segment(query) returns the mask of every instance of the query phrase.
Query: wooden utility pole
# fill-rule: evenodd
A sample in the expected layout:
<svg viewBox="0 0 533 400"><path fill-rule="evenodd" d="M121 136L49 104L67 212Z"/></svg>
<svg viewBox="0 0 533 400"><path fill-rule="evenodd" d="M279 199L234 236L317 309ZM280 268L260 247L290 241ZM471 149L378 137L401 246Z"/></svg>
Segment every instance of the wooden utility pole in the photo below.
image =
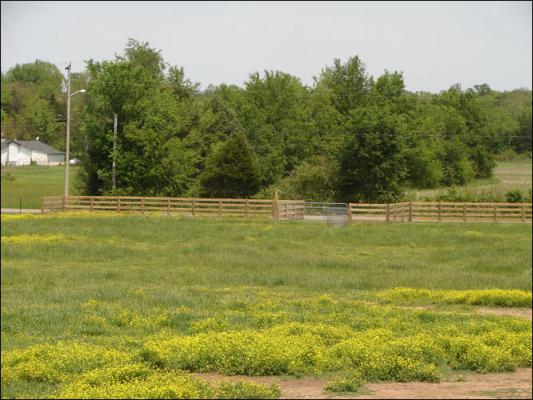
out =
<svg viewBox="0 0 533 400"><path fill-rule="evenodd" d="M114 123L113 144L113 152L112 173L112 189L114 193L116 189L116 146L117 130L118 120L118 116L115 112L114 117Z"/></svg>

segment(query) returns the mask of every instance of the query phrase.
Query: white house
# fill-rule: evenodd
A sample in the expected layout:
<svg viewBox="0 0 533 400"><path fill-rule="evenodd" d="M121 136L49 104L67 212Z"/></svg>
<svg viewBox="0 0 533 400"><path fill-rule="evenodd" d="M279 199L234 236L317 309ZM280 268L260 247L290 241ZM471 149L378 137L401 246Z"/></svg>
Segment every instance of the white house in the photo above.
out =
<svg viewBox="0 0 533 400"><path fill-rule="evenodd" d="M18 166L29 165L33 162L39 165L46 165L50 166L63 164L65 159L64 153L54 149L46 144L36 140L31 140L27 141L23 140L6 140L1 142L1 162L2 166Z"/></svg>

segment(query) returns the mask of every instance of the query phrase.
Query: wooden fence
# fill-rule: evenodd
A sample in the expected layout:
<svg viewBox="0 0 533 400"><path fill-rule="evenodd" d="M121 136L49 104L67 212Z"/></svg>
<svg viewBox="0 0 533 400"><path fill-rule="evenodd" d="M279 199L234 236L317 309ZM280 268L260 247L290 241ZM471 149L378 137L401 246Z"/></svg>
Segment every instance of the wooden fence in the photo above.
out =
<svg viewBox="0 0 533 400"><path fill-rule="evenodd" d="M70 196L66 198L59 196L53 197L42 197L41 202L41 213L60 211L107 211L130 212L154 212L194 216L237 216L250 218L257 217L271 218L282 220L304 219L304 201L296 200L277 200L233 199L193 198L152 197L106 196Z"/></svg>
<svg viewBox="0 0 533 400"><path fill-rule="evenodd" d="M187 198L157 197L95 196L71 196L67 198L57 196L41 198L41 213L60 211L108 211L131 212L154 212L195 216L237 216L249 218L256 217L270 218L278 220L300 220L305 218L305 202L301 200L276 200ZM348 221L381 221L385 222L448 221L471 222L532 222L532 203L475 203L429 202L404 202L400 203L384 204L348 203Z"/></svg>
<svg viewBox="0 0 533 400"><path fill-rule="evenodd" d="M447 221L470 222L532 222L532 203L468 203L446 202L402 202L404 203L380 204L352 203L348 204L348 216L350 221L366 221L403 222L426 221L435 221L442 222Z"/></svg>

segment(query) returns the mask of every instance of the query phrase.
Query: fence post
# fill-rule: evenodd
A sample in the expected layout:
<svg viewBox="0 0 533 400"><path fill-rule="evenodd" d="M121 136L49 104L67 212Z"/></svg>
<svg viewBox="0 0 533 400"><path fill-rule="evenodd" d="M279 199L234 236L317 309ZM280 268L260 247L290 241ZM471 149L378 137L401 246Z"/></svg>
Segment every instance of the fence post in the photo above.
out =
<svg viewBox="0 0 533 400"><path fill-rule="evenodd" d="M279 213L278 212L278 197L279 199L278 189L275 189L275 196L273 201L272 202L272 217L274 220L278 220Z"/></svg>
<svg viewBox="0 0 533 400"><path fill-rule="evenodd" d="M466 208L466 204L464 202L463 204L463 222L467 222Z"/></svg>
<svg viewBox="0 0 533 400"><path fill-rule="evenodd" d="M171 215L170 214L170 199L167 199L167 216Z"/></svg>
<svg viewBox="0 0 533 400"><path fill-rule="evenodd" d="M413 213L412 210L412 202L409 202L409 213L408 222L412 222Z"/></svg>
<svg viewBox="0 0 533 400"><path fill-rule="evenodd" d="M117 212L120 212L121 198L119 197L121 196L117 197Z"/></svg>
<svg viewBox="0 0 533 400"><path fill-rule="evenodd" d="M494 218L494 222L497 222L497 206L498 205L494 204L493 209Z"/></svg>
<svg viewBox="0 0 533 400"><path fill-rule="evenodd" d="M352 221L353 215L352 217L351 203L348 203L348 222L351 223L352 223Z"/></svg>
<svg viewBox="0 0 533 400"><path fill-rule="evenodd" d="M93 203L94 199L92 196L90 199L90 209L92 212L93 208Z"/></svg>
<svg viewBox="0 0 533 400"><path fill-rule="evenodd" d="M390 205L388 202L386 205L386 222L389 223L390 221Z"/></svg>
<svg viewBox="0 0 533 400"><path fill-rule="evenodd" d="M192 200L192 215L194 218L195 214L195 202L196 201Z"/></svg>
<svg viewBox="0 0 533 400"><path fill-rule="evenodd" d="M285 210L285 220L288 220L288 205L289 204L285 203L285 208L284 206Z"/></svg>
<svg viewBox="0 0 533 400"><path fill-rule="evenodd" d="M442 214L441 216L442 212L441 208L442 206L440 200L438 203L438 222L441 222L442 220Z"/></svg>
<svg viewBox="0 0 533 400"><path fill-rule="evenodd" d="M222 202L223 201L219 200L219 216L222 216Z"/></svg>
<svg viewBox="0 0 533 400"><path fill-rule="evenodd" d="M245 217L248 218L248 199L245 199Z"/></svg>
<svg viewBox="0 0 533 400"><path fill-rule="evenodd" d="M146 202L143 200L145 200L143 196L141 199L141 210L143 215L145 210L144 204Z"/></svg>
<svg viewBox="0 0 533 400"><path fill-rule="evenodd" d="M521 206L521 218L522 222L525 222L525 206L523 203Z"/></svg>

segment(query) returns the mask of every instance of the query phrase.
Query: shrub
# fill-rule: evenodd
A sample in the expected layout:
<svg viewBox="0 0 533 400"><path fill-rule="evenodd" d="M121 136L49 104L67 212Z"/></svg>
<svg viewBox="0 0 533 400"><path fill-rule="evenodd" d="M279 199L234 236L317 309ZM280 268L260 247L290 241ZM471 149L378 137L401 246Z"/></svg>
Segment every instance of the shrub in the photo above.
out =
<svg viewBox="0 0 533 400"><path fill-rule="evenodd" d="M82 379L64 386L57 398L72 398L87 399L110 398L122 398L141 399L145 398L160 399L204 399L215 398L213 389L210 385L199 379L195 379L176 372L156 372L146 378L135 378L130 380L118 381L104 381L97 385L93 385L86 382Z"/></svg>
<svg viewBox="0 0 533 400"><path fill-rule="evenodd" d="M360 372L352 370L327 382L324 389L328 391L339 392L356 392L365 382L364 378Z"/></svg>
<svg viewBox="0 0 533 400"><path fill-rule="evenodd" d="M481 305L486 306L513 307L532 307L532 293L527 291L494 289L484 290L466 290L462 291L456 290L434 290L407 288L395 288L377 294L378 297L391 302L420 301L419 300L433 303L456 304Z"/></svg>
<svg viewBox="0 0 533 400"><path fill-rule="evenodd" d="M91 345L73 342L64 342L60 341L55 344L39 344L23 350L16 350L2 354L2 370L6 369L13 379L53 383L64 381L67 375L81 373L107 365L129 364L133 359L132 355L122 351Z"/></svg>
<svg viewBox="0 0 533 400"><path fill-rule="evenodd" d="M140 363L132 363L134 364L115 366L108 366L87 372L80 377L78 381L80 383L85 383L92 386L98 386L104 383L120 383L129 381L135 379L148 377L151 372L149 365Z"/></svg>
<svg viewBox="0 0 533 400"><path fill-rule="evenodd" d="M521 203L523 200L522 196L522 192L519 190L511 190L506 193L506 201L509 203Z"/></svg>
<svg viewBox="0 0 533 400"><path fill-rule="evenodd" d="M6 173L1 175L2 180L4 180L8 182L11 182L15 181L15 177L8 172Z"/></svg>
<svg viewBox="0 0 533 400"><path fill-rule="evenodd" d="M483 147L479 145L470 150L470 159L473 162L475 171L475 178L489 178L492 174L493 170L496 165L493 155Z"/></svg>
<svg viewBox="0 0 533 400"><path fill-rule="evenodd" d="M281 393L279 386L275 384L267 385L259 384L251 382L241 382L234 383L226 382L220 382L217 392L217 398L222 399L277 399Z"/></svg>

